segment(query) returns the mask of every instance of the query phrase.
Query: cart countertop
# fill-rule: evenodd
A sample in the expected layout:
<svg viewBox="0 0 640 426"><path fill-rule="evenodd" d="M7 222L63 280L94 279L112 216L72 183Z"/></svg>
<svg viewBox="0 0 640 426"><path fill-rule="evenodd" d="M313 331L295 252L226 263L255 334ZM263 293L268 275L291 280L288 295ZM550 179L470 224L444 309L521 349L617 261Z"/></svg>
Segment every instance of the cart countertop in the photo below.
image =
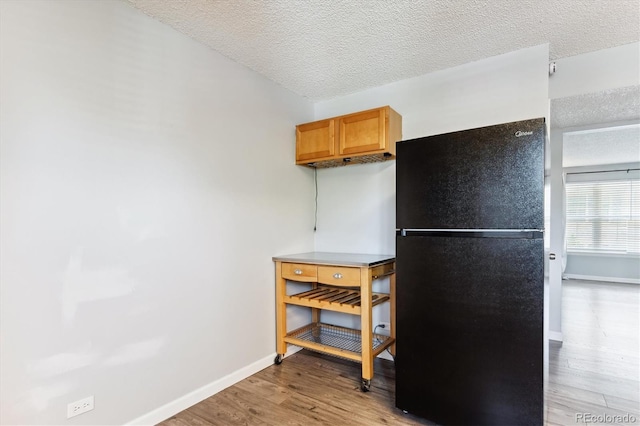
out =
<svg viewBox="0 0 640 426"><path fill-rule="evenodd" d="M354 253L313 252L312 252L304 253L274 256L272 261L289 262L302 263L322 265L370 267L395 261L395 255L389 255L366 254Z"/></svg>

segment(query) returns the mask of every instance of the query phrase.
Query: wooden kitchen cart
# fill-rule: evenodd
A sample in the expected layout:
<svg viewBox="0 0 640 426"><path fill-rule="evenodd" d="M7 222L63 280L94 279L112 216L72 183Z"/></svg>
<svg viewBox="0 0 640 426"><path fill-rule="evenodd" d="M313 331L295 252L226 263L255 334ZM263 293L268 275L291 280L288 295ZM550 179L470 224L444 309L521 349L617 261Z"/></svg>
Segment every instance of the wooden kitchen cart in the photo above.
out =
<svg viewBox="0 0 640 426"><path fill-rule="evenodd" d="M373 374L373 359L388 347L391 354L395 356L395 257L387 255L351 254L339 253L312 252L274 257L276 285L276 322L277 355L274 362L280 364L286 352L287 343L355 361L362 363L362 391L368 391ZM312 323L288 332L286 321L286 308L288 304L311 308ZM360 316L360 330L321 323L321 310L346 313ZM372 326L372 308L380 304L390 302L390 335L373 334ZM312 289L295 294L287 295L287 280L310 283ZM385 276L389 276L389 293L372 293L372 281Z"/></svg>

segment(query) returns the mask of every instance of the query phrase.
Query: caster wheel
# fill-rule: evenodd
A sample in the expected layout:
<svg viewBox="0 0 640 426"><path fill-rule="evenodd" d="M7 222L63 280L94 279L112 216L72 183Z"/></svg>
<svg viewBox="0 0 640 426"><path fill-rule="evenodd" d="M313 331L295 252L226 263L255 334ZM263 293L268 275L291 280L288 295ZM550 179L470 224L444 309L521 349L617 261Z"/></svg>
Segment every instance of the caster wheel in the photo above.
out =
<svg viewBox="0 0 640 426"><path fill-rule="evenodd" d="M277 354L274 360L274 364L276 365L280 365L281 364L283 359L283 355Z"/></svg>
<svg viewBox="0 0 640 426"><path fill-rule="evenodd" d="M369 392L370 390L370 386L371 382L370 380L362 379L361 387L361 391L364 392Z"/></svg>

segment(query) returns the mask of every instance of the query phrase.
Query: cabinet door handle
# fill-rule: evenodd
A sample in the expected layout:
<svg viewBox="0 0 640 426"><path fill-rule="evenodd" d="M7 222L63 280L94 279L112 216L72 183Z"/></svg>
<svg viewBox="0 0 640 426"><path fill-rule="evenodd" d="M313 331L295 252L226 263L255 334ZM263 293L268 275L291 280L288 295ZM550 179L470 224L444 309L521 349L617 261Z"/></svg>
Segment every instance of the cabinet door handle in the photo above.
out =
<svg viewBox="0 0 640 426"><path fill-rule="evenodd" d="M340 273L335 273L333 276L333 278L338 279L340 279L344 276Z"/></svg>
<svg viewBox="0 0 640 426"><path fill-rule="evenodd" d="M302 275L303 271L300 269L295 269L294 272L294 274L298 275Z"/></svg>
<svg viewBox="0 0 640 426"><path fill-rule="evenodd" d="M549 256L550 260L555 260L556 258L556 254L554 253L550 253Z"/></svg>

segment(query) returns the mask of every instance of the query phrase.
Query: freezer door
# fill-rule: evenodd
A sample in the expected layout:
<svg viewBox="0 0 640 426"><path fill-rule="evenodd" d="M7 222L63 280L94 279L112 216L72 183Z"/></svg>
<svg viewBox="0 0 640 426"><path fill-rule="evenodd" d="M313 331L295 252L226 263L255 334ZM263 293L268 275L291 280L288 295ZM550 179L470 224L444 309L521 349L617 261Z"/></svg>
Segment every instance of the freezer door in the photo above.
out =
<svg viewBox="0 0 640 426"><path fill-rule="evenodd" d="M542 229L544 221L544 148L545 130L544 119L535 119L399 142L397 146L396 171L396 229Z"/></svg>
<svg viewBox="0 0 640 426"><path fill-rule="evenodd" d="M396 407L440 424L506 425L539 425L543 423L543 243L542 239L427 237L397 237L397 298Z"/></svg>

